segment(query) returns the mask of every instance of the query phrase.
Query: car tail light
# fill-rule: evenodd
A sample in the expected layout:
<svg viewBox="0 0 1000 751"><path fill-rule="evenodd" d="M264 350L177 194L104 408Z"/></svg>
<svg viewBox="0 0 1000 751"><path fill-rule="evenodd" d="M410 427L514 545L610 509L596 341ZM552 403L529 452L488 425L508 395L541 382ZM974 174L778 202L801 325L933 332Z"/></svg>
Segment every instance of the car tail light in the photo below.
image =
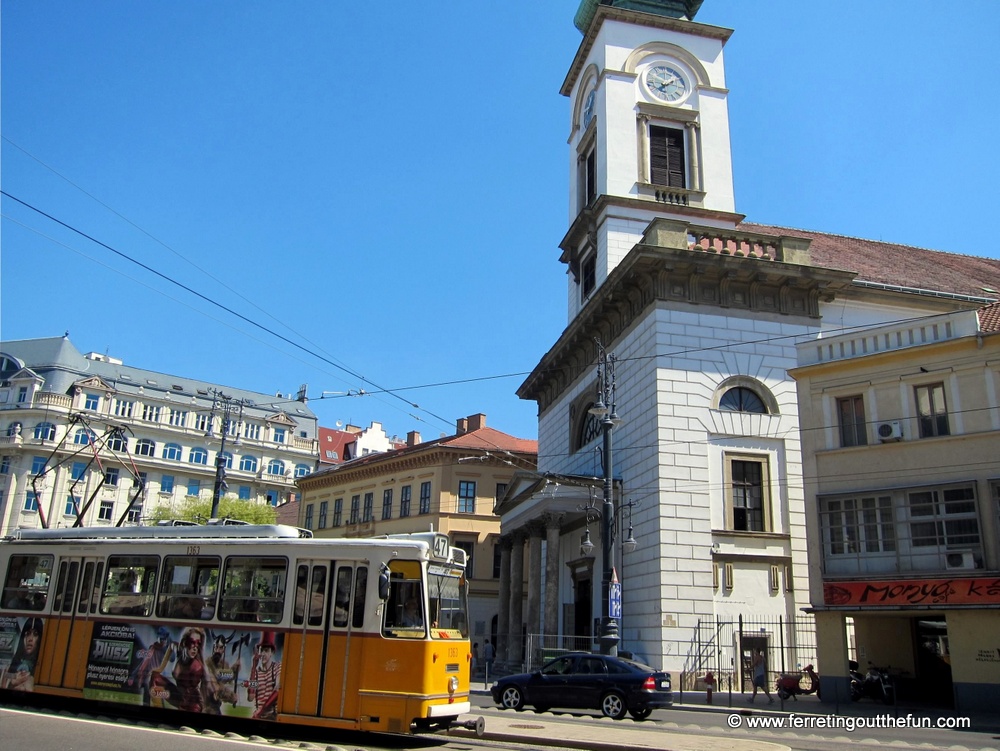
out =
<svg viewBox="0 0 1000 751"><path fill-rule="evenodd" d="M648 676L645 681L642 687L643 690L655 690L657 686L656 685L656 679L652 676Z"/></svg>

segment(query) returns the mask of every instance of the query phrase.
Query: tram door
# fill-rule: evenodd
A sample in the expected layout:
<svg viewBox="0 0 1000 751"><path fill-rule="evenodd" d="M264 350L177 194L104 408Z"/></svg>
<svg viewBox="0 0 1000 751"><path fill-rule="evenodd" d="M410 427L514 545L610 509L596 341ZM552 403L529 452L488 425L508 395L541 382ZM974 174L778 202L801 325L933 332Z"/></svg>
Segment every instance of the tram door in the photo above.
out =
<svg viewBox="0 0 1000 751"><path fill-rule="evenodd" d="M104 559L81 557L61 558L56 576L56 585L53 593L52 616L46 624L39 683L43 685L82 689L86 673L86 666L92 628L92 619L97 610L99 595L103 578Z"/></svg>
<svg viewBox="0 0 1000 751"><path fill-rule="evenodd" d="M291 679L284 682L286 687L282 692L282 712L313 716L318 713L319 699L322 683L321 668L326 647L327 615L329 610L327 603L330 598L330 561L301 559L296 563L296 584L292 628L286 635L283 658L287 664L286 673Z"/></svg>
<svg viewBox="0 0 1000 751"><path fill-rule="evenodd" d="M326 645L323 663L321 714L327 717L357 719L358 715L365 641L363 632L368 574L367 562L338 561L335 566L332 601L328 610L328 623Z"/></svg>

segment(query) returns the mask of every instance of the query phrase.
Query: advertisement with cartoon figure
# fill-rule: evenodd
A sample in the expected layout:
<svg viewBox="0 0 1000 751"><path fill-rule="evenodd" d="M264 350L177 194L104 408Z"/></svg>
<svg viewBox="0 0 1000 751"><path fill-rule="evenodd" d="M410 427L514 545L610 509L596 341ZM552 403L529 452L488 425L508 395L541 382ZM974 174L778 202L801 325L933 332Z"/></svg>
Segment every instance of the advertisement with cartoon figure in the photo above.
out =
<svg viewBox="0 0 1000 751"><path fill-rule="evenodd" d="M42 619L35 617L20 618L3 616L0 620L0 688L29 692L34 690L35 670L41 646L44 625Z"/></svg>
<svg viewBox="0 0 1000 751"><path fill-rule="evenodd" d="M250 717L258 719L276 719L280 686L279 681L283 636L272 631L216 630L199 627L172 627L141 624L96 623L92 639L84 690L85 698L143 705L201 713Z"/></svg>

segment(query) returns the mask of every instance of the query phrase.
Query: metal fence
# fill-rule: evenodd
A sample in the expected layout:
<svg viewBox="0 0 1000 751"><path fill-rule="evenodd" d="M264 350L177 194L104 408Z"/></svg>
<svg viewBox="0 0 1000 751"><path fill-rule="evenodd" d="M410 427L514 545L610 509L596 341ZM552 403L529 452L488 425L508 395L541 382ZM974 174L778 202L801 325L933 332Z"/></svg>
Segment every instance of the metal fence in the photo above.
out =
<svg viewBox="0 0 1000 751"><path fill-rule="evenodd" d="M675 687L685 690L704 690L704 676L710 671L715 675L717 689L732 686L733 692L752 690L751 662L753 651L759 649L764 654L768 675L768 685L772 687L779 674L798 672L811 663L819 673L815 624L813 617L805 615L797 617L748 618L700 620L694 629L690 642L678 641L663 644L664 655L675 663L679 660L684 664L678 676L675 672ZM599 643L592 637L536 634L526 634L523 666L507 666L511 669L534 670L546 661L564 652L573 650L596 651ZM619 647L620 652L628 652L628 642L623 642Z"/></svg>

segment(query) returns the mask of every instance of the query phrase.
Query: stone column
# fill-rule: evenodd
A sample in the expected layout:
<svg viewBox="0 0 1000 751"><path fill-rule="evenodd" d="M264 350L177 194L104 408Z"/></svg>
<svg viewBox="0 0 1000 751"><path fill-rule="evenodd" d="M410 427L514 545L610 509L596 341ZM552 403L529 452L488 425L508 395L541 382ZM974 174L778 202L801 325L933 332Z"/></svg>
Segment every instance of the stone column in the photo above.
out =
<svg viewBox="0 0 1000 751"><path fill-rule="evenodd" d="M702 190L702 180L700 162L700 125L696 122L688 122L685 126L687 131L688 143L688 153L689 169L691 180L690 189L699 191Z"/></svg>
<svg viewBox="0 0 1000 751"><path fill-rule="evenodd" d="M544 519L546 535L545 590L544 621L544 634L554 635L558 633L559 583L559 562L561 522L563 514L547 514Z"/></svg>
<svg viewBox="0 0 1000 751"><path fill-rule="evenodd" d="M651 175L649 151L649 116L644 114L640 114L637 119L638 162L638 181L644 183L651 183Z"/></svg>
<svg viewBox="0 0 1000 751"><path fill-rule="evenodd" d="M510 607L508 625L507 663L508 669L520 672L523 659L522 627L523 619L524 544L526 535L524 530L520 529L512 533L512 543L510 564Z"/></svg>
<svg viewBox="0 0 1000 751"><path fill-rule="evenodd" d="M510 584L511 580L510 571L512 541L510 535L504 535L499 539L500 551L500 570L497 632L495 648L495 664L505 664L507 657L507 652L511 589Z"/></svg>
<svg viewBox="0 0 1000 751"><path fill-rule="evenodd" d="M527 609L526 626L529 635L542 633L540 620L542 571L541 554L543 527L541 521L537 520L530 523L528 529L528 537Z"/></svg>

